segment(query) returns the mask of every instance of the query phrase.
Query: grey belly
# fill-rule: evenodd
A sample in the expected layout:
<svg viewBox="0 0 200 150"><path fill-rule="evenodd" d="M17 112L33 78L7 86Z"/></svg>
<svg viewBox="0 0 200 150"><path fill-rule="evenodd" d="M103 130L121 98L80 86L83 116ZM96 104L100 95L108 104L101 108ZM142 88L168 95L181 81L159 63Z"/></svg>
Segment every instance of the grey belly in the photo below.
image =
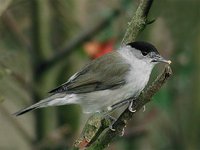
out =
<svg viewBox="0 0 200 150"><path fill-rule="evenodd" d="M133 96L135 96L139 94L143 88L141 89L140 87L137 91L135 90L134 90L133 86L129 85L122 87L118 89L112 90L105 90L93 92L85 94L79 94L78 96L80 101L77 103L80 103L82 107L84 113L91 113L98 112L107 111L107 108L117 103Z"/></svg>

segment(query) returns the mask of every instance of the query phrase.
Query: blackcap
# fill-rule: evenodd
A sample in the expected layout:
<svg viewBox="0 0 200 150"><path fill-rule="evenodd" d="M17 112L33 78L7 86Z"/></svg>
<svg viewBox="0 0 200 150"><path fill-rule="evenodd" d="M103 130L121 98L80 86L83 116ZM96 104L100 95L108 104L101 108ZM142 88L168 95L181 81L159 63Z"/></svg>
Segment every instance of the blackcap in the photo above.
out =
<svg viewBox="0 0 200 150"><path fill-rule="evenodd" d="M68 81L54 89L50 91L51 95L48 97L31 106L21 110L15 113L17 116L25 113L29 111L44 107L53 106L73 104L80 104L83 109L83 112L87 113L102 112L108 112L112 110L113 106L122 102L127 99L131 97L137 97L147 84L149 80L150 75L153 68L157 63L161 62L170 64L172 62L165 59L161 56L157 50L152 44L146 42L136 41L128 44L120 47L120 48L92 61L81 70L73 75Z"/></svg>

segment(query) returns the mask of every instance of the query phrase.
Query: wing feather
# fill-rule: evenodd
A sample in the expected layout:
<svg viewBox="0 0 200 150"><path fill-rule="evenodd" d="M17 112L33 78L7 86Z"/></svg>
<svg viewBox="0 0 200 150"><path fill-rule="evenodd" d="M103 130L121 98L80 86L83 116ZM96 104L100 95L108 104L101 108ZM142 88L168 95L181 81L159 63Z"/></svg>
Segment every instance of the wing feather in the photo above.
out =
<svg viewBox="0 0 200 150"><path fill-rule="evenodd" d="M74 75L65 83L50 91L49 93L54 93L52 94L65 92L66 93L84 93L101 90L112 89L116 89L125 84L125 77L129 70L129 64L124 61L123 60L123 59L118 52L115 51L94 60L82 70Z"/></svg>

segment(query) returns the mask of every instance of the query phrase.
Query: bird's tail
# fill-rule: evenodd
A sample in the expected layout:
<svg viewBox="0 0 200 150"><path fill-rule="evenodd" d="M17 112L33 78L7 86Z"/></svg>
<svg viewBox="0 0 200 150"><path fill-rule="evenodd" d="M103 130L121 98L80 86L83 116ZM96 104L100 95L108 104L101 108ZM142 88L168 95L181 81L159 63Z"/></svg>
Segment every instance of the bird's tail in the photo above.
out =
<svg viewBox="0 0 200 150"><path fill-rule="evenodd" d="M32 111L39 108L50 106L54 106L68 104L69 102L67 101L68 97L66 95L62 94L57 94L53 95L42 100L37 103L34 104L21 110L20 110L13 114L13 115L17 116L21 115L30 111Z"/></svg>
<svg viewBox="0 0 200 150"><path fill-rule="evenodd" d="M30 111L32 111L38 108L39 107L33 107L33 104L32 106L25 108L14 113L13 115L18 116L19 116Z"/></svg>

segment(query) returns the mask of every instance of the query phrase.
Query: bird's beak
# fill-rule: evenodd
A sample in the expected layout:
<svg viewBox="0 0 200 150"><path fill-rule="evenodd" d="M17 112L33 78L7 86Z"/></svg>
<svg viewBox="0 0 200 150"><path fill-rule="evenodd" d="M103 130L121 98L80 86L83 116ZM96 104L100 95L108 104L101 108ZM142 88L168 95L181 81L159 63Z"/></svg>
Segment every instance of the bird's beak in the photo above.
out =
<svg viewBox="0 0 200 150"><path fill-rule="evenodd" d="M161 62L169 64L171 64L171 61L169 60L164 59L161 55L157 54L156 54L153 59L152 62Z"/></svg>

